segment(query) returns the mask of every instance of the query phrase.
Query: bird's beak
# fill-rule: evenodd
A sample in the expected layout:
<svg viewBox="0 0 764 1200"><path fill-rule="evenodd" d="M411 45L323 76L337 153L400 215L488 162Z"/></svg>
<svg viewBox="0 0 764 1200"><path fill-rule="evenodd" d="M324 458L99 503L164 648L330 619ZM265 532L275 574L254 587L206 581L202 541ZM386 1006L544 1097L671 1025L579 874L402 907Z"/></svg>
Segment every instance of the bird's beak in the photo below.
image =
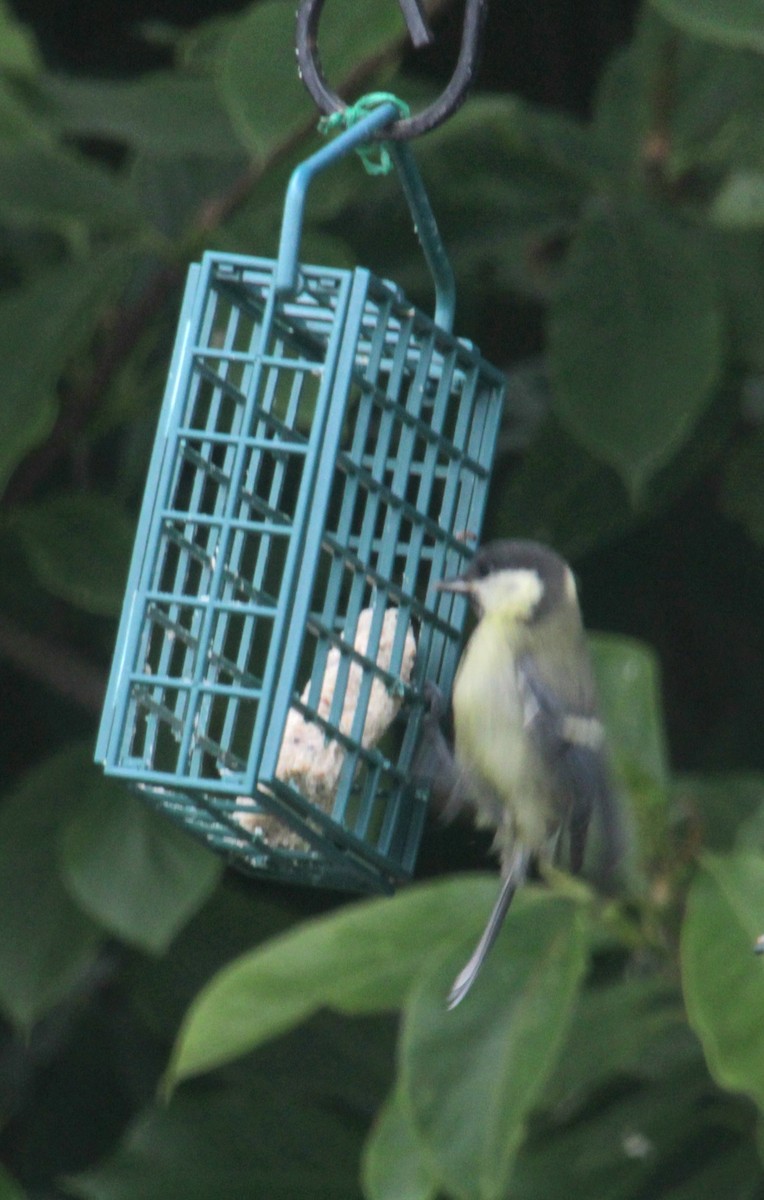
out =
<svg viewBox="0 0 764 1200"><path fill-rule="evenodd" d="M471 584L460 577L439 581L434 585L436 590L445 591L469 595L472 591Z"/></svg>

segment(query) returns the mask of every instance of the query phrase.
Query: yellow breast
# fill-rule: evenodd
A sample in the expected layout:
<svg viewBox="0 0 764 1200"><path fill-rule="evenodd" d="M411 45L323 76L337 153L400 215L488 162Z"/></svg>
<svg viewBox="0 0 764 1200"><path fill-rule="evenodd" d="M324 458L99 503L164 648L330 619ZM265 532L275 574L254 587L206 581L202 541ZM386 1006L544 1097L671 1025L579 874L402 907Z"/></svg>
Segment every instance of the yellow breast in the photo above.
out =
<svg viewBox="0 0 764 1200"><path fill-rule="evenodd" d="M502 846L516 839L534 848L540 848L549 836L553 807L543 766L525 729L523 703L518 689L515 654L517 642L510 627L498 617L487 615L477 626L463 654L455 682L453 697L456 757L474 791L474 799L480 811L480 823L498 827L497 842Z"/></svg>

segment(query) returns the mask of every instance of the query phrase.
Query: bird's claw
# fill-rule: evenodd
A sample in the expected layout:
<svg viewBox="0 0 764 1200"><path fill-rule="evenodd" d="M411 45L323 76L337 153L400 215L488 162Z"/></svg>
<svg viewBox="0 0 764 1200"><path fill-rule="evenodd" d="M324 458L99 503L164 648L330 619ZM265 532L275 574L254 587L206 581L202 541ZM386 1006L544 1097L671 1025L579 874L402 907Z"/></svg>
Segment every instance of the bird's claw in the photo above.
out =
<svg viewBox="0 0 764 1200"><path fill-rule="evenodd" d="M445 715L446 706L444 696L442 690L431 680L425 680L422 691L423 696L425 703L425 717L434 720L439 723Z"/></svg>

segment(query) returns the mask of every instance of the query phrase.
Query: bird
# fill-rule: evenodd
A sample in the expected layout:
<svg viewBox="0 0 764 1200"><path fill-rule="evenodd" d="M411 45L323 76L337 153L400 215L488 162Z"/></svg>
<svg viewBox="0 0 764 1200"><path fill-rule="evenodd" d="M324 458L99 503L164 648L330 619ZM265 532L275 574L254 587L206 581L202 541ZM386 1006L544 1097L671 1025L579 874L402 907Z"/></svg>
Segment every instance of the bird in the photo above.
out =
<svg viewBox="0 0 764 1200"><path fill-rule="evenodd" d="M514 896L533 862L550 860L564 831L568 834L570 871L581 871L592 812L599 809L605 858L610 862L620 857L621 840L593 674L573 572L562 556L539 542L512 539L489 542L477 550L463 574L436 583L437 589L467 596L477 621L459 661L452 693L454 743L452 752L440 728L437 704L424 727L430 744L422 759L450 793L447 809L470 808L477 827L494 830L493 848L500 860L501 887L484 932L449 993L448 1009L456 1007L469 992L496 938Z"/></svg>

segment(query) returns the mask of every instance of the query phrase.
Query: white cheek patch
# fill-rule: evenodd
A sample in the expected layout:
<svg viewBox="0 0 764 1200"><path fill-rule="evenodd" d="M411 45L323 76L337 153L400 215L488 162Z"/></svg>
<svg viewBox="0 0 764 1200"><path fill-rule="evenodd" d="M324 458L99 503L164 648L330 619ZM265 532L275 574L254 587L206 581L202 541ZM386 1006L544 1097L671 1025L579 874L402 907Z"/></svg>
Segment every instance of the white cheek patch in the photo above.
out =
<svg viewBox="0 0 764 1200"><path fill-rule="evenodd" d="M545 589L537 571L530 569L508 569L496 572L484 579L474 582L473 587L482 609L486 613L498 611L521 618L528 617L541 599Z"/></svg>

